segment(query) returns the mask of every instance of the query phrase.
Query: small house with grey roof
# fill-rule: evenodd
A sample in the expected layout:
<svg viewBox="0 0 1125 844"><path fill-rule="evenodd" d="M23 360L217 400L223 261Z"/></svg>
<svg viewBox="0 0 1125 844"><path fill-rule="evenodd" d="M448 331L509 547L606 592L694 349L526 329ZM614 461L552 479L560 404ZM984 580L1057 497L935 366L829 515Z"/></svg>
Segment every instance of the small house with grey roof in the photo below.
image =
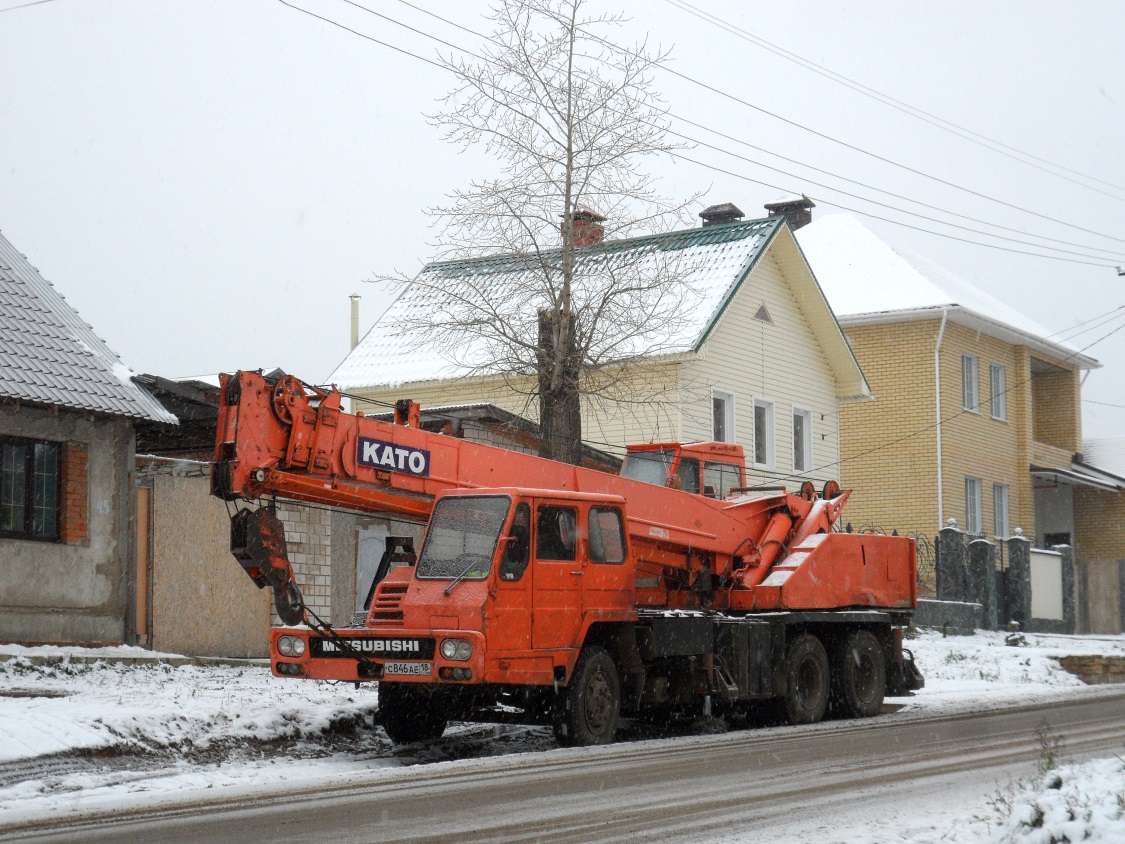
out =
<svg viewBox="0 0 1125 844"><path fill-rule="evenodd" d="M132 515L134 511L134 425L139 419L175 425L177 419L131 379L129 370L57 291L4 236L0 235L0 552L0 640L57 643L119 643L135 641L147 622L137 614L138 590L146 588L136 569Z"/></svg>
<svg viewBox="0 0 1125 844"><path fill-rule="evenodd" d="M581 273L613 272L614 262L628 262L639 275L676 261L687 296L670 327L634 369L620 401L583 402L583 436L587 445L621 454L626 443L715 440L739 443L746 449L749 483L790 483L834 479L838 457L838 411L840 403L870 399L869 387L783 215L744 221L740 210L729 204L704 210L702 227L603 243L596 237L575 256ZM443 274L454 276L467 297L482 284L519 286L517 276L528 271L527 262L514 255L431 263L398 296L329 379L360 399L359 408L383 410L394 399L411 398L426 407L488 404L534 419L537 413L532 386L508 375L481 374L488 348L447 349L421 336L405 337L400 327L452 305L430 281ZM526 309L532 318L545 303L528 299L511 305Z"/></svg>

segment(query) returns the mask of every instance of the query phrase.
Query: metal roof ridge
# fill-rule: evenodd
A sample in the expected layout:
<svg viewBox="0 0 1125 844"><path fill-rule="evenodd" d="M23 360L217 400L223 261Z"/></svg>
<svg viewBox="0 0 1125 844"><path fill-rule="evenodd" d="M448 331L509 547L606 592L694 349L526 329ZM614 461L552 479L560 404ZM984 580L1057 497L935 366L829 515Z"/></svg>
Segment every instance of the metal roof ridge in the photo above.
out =
<svg viewBox="0 0 1125 844"><path fill-rule="evenodd" d="M591 246L575 247L579 253L592 254L598 251L606 252L610 251L619 252L636 246L684 235L694 235L703 236L720 231L730 231L736 228L747 228L747 236L758 228L764 228L767 224L779 225L785 218L778 215L750 220L744 220L704 227L702 226L607 241ZM506 253L474 258L460 258L429 262L423 266L421 272L444 267L481 265L489 263L502 263L526 260L538 260L535 254ZM563 247L559 246L540 252L539 256L543 257L561 255Z"/></svg>

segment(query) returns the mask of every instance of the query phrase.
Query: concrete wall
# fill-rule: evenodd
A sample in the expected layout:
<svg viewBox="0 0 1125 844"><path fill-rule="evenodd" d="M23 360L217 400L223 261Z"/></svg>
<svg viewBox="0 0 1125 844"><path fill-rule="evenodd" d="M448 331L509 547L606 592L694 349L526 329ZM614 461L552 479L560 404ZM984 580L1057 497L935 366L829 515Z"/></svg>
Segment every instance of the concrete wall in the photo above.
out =
<svg viewBox="0 0 1125 844"><path fill-rule="evenodd" d="M129 569L132 556L132 531L133 495L132 476L134 437L131 423L127 419L47 411L0 404L0 434L86 445L88 458L87 529L83 538L70 544L0 538L0 640L23 642L90 643L125 643L129 633Z"/></svg>
<svg viewBox="0 0 1125 844"><path fill-rule="evenodd" d="M151 644L155 650L181 654L246 658L267 656L272 591L258 589L242 570L229 551L229 520L224 503L209 494L209 478L204 467L189 477L174 464L164 464L164 473L151 476Z"/></svg>

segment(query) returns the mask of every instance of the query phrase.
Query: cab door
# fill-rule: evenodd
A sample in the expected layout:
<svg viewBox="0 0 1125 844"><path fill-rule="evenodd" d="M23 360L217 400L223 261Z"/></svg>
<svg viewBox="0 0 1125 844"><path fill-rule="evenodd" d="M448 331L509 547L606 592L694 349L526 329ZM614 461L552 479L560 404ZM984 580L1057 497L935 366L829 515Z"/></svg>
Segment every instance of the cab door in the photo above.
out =
<svg viewBox="0 0 1125 844"><path fill-rule="evenodd" d="M501 539L500 559L485 616L485 627L491 652L525 651L531 648L532 612L531 529L530 504L521 501L516 507L506 534L507 539Z"/></svg>
<svg viewBox="0 0 1125 844"><path fill-rule="evenodd" d="M583 574L583 610L595 621L603 618L617 620L632 610L634 603L634 572L628 553L623 513L617 506L590 506L585 516L585 532Z"/></svg>
<svg viewBox="0 0 1125 844"><path fill-rule="evenodd" d="M534 520L533 591L532 647L537 649L575 648L582 617L582 584L584 572L578 557L578 507L540 503L535 506Z"/></svg>

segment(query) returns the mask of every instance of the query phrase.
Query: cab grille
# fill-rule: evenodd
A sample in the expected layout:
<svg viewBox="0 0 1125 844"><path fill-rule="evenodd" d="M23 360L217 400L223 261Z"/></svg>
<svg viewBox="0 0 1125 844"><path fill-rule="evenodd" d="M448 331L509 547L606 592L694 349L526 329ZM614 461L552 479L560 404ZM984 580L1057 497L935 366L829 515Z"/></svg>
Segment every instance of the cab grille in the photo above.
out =
<svg viewBox="0 0 1125 844"><path fill-rule="evenodd" d="M401 609L401 603L408 589L408 584L396 583L383 583L377 588L369 620L369 627L386 628L403 628L403 613Z"/></svg>

